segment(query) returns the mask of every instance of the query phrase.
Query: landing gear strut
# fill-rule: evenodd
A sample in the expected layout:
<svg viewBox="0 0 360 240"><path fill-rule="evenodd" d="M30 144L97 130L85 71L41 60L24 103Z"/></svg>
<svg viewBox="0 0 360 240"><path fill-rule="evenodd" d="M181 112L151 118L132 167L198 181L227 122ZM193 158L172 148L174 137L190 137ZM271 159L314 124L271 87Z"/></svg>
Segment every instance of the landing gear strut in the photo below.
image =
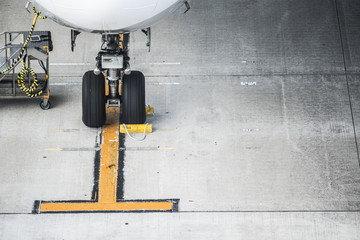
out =
<svg viewBox="0 0 360 240"><path fill-rule="evenodd" d="M97 62L95 70L86 72L83 77L82 99L83 115L82 119L85 125L89 127L100 127L105 123L106 117L106 107L122 107L121 118L122 123L140 124L144 123L146 119L145 98L145 79L143 74L138 71L131 71L130 68L128 53L128 46L129 34L102 34L102 47L96 58ZM107 80L109 88L108 95L105 97L105 80ZM121 83L121 97L119 93Z"/></svg>

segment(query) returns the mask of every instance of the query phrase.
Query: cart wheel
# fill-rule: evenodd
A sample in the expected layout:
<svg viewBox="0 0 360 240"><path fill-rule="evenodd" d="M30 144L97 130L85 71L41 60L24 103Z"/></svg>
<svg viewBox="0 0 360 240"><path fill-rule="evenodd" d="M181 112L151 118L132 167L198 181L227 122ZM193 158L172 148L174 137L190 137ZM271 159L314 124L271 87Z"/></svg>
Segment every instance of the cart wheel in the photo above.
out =
<svg viewBox="0 0 360 240"><path fill-rule="evenodd" d="M51 104L49 100L48 100L46 104L44 100L41 100L40 105L41 109L46 110L50 109L51 108Z"/></svg>

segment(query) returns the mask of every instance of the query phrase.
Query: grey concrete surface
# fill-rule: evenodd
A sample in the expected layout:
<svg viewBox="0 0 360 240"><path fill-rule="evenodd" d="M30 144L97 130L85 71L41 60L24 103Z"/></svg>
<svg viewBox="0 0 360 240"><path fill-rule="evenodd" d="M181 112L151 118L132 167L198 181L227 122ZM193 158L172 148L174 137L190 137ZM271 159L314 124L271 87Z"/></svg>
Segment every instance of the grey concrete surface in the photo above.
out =
<svg viewBox="0 0 360 240"><path fill-rule="evenodd" d="M88 129L81 123L81 77L84 72L93 68L94 59L100 46L100 36L83 33L78 38L75 53L70 52L70 30L47 20L39 20L36 30L52 30L54 50L51 54L51 88L53 109L44 112L38 107L39 99L0 99L0 239L141 239L336 239L360 239L360 171L358 151L360 139L359 42L360 25L359 4L356 0L287 1L283 0L227 0L223 1L192 0L192 9L185 15L180 10L170 17L154 26L151 53L147 52L144 35L139 32L131 33L130 54L132 68L143 71L147 79L146 102L155 107L156 116L148 119L155 131L143 142L135 142L126 137L124 195L126 199L180 198L179 213L120 214L78 214L30 215L35 200L89 200L93 186L94 154L101 129ZM26 1L2 0L0 4L0 31L29 29L33 16L22 9Z"/></svg>
<svg viewBox="0 0 360 240"><path fill-rule="evenodd" d="M360 35L359 30L360 8L360 4L358 1L344 0L342 1L338 1L339 20L341 28L341 32L343 43L344 53L346 60L347 71L354 73L359 73L360 67L359 69L360 63L358 42Z"/></svg>
<svg viewBox="0 0 360 240"><path fill-rule="evenodd" d="M148 141L140 144L127 138L125 145L130 149L126 152L125 177L126 181L125 196L129 199L178 197L181 199L180 209L185 211L270 210L357 210L360 206L360 173L346 83L343 76L288 76L277 77L202 77L154 78L163 85L149 85L147 91L150 95L148 102L157 107L157 115L152 121L156 131L148 137ZM137 147L157 147L174 147L172 151L131 151ZM242 86L246 82L256 82L255 86ZM151 101L153 95L162 97ZM162 128L174 131L161 131ZM152 77L147 82L152 84Z"/></svg>
<svg viewBox="0 0 360 240"><path fill-rule="evenodd" d="M352 104L352 112L354 120L354 133L356 136L358 147L358 151L359 149L360 145L360 93L360 77L357 75L349 75L348 78L349 84L350 100ZM360 161L359 159L359 163L360 165ZM359 150L358 153L359 155Z"/></svg>
<svg viewBox="0 0 360 240"><path fill-rule="evenodd" d="M61 200L65 198L82 199L90 199L93 184L94 150L86 151L59 151L46 149L67 148L73 149L80 148L94 148L98 129L89 129L81 123L81 98L79 94L81 86L74 86L57 87L53 86L54 95L51 101L54 106L53 110L44 111L39 108L39 100L19 99L1 99L0 110L0 127L1 160L2 166L0 194L0 212L5 213L28 213L31 209L35 199L54 199ZM56 130L69 130L69 132L60 132Z"/></svg>
<svg viewBox="0 0 360 240"><path fill-rule="evenodd" d="M359 213L315 213L311 214L305 213L190 213L156 214L152 213L144 214L113 214L94 214L86 215L80 214L60 215L7 215L0 218L0 228L8 230L0 232L1 239L65 239L69 240L76 239L95 239L104 238L109 240L122 238L131 239L141 239L162 240L173 239L177 240L188 239L243 239L247 240L258 239L300 240L305 239L323 239L329 240L348 239L357 240L360 236L358 228L360 222Z"/></svg>

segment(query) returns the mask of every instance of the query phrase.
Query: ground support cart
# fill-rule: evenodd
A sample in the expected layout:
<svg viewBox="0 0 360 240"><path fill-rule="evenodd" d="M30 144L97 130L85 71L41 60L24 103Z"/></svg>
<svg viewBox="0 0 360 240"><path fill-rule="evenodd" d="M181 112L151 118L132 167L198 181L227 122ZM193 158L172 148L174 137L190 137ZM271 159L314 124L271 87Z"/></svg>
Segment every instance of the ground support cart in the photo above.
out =
<svg viewBox="0 0 360 240"><path fill-rule="evenodd" d="M51 33L48 31L34 31L29 42L25 48L23 54L21 54L26 39L27 39L29 32L21 31L13 31L0 33L0 59L0 72L12 66L10 70L5 73L0 75L0 97L9 98L29 96L27 97L41 97L40 107L45 110L49 109L51 105L49 99L50 95L49 82L49 52L53 49L51 37ZM21 80L20 73L22 73L23 78ZM34 73L36 77L34 80Z"/></svg>

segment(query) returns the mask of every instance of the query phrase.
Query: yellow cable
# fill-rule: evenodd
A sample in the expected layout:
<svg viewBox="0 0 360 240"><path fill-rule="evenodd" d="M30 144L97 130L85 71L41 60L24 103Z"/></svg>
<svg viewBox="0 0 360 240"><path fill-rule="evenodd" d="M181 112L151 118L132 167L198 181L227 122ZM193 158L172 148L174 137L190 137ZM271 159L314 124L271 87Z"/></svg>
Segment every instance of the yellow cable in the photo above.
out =
<svg viewBox="0 0 360 240"><path fill-rule="evenodd" d="M38 18L42 19L46 19L46 16L40 16L41 12L37 12L35 7L33 7L33 12L34 10L35 15L32 26L31 25L31 30L30 30L27 38L21 50L19 57L8 67L2 71L0 72L0 76L1 75L9 71L18 64L18 63L22 58L24 53L27 46L30 41L32 35L35 28L36 23Z"/></svg>
<svg viewBox="0 0 360 240"><path fill-rule="evenodd" d="M4 70L0 72L0 75L5 73L10 70L17 65L20 60L23 59L23 65L18 75L18 84L21 90L25 92L27 96L31 97L35 97L39 96L43 94L43 90L37 91L36 93L36 90L39 85L39 81L38 81L36 73L31 68L26 65L26 61L23 58L24 53L27 46L31 39L31 37L34 31L36 23L38 18L42 19L46 19L46 16L40 16L41 12L37 12L35 7L33 7L33 9L35 16L30 30L27 38L22 48L19 56L9 67ZM28 72L31 74L34 80L31 86L30 87L26 87L25 82L25 77Z"/></svg>
<svg viewBox="0 0 360 240"><path fill-rule="evenodd" d="M32 97L36 97L41 95L42 93L43 95L43 90L42 90L35 92L37 88L39 85L39 81L38 81L36 73L31 68L27 66L25 61L23 61L23 65L18 75L18 84L21 90L26 93L27 96ZM25 82L25 77L27 72L30 72L34 80L31 86L30 87L26 87Z"/></svg>

